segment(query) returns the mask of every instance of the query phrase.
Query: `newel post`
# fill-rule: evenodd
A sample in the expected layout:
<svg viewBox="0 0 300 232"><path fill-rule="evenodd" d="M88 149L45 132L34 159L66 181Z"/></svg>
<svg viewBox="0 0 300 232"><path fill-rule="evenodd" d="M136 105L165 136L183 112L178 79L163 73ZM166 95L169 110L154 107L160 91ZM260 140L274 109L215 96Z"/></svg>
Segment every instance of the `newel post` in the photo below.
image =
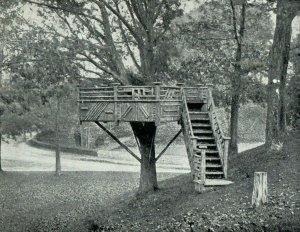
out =
<svg viewBox="0 0 300 232"><path fill-rule="evenodd" d="M114 95L114 120L117 125L119 119L118 116L119 115L118 112L118 106L117 102L118 98L118 86L121 84L117 83L112 83Z"/></svg>
<svg viewBox="0 0 300 232"><path fill-rule="evenodd" d="M205 146L201 146L201 144L198 148L200 149L201 153L201 168L200 179L200 183L195 184L195 189L196 191L201 193L202 192L205 190L206 174L206 151L207 147Z"/></svg>
<svg viewBox="0 0 300 232"><path fill-rule="evenodd" d="M231 139L228 138L224 139L224 145L223 160L223 168L225 180L228 176L228 161L229 145L230 140Z"/></svg>
<svg viewBox="0 0 300 232"><path fill-rule="evenodd" d="M157 101L156 104L156 113L155 118L156 116L155 123L157 127L160 123L160 116L161 112L160 107L160 92L161 84L163 83L159 82L153 82L155 90L155 100Z"/></svg>
<svg viewBox="0 0 300 232"><path fill-rule="evenodd" d="M208 111L210 108L212 104L213 99L211 99L212 95L212 92L213 84L210 83L206 84L207 89L206 90L206 95L205 93L207 101L206 107L205 111L206 110Z"/></svg>
<svg viewBox="0 0 300 232"><path fill-rule="evenodd" d="M180 87L180 89L181 93L182 93L184 85L184 83L177 83L176 86Z"/></svg>

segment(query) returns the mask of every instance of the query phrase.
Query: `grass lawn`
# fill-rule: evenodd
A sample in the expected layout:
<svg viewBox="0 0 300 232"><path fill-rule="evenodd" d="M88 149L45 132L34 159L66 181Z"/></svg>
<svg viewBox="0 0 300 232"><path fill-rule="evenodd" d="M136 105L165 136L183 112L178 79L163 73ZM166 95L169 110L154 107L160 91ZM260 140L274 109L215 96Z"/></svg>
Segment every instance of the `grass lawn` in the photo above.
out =
<svg viewBox="0 0 300 232"><path fill-rule="evenodd" d="M226 187L212 188L201 194L195 193L189 175L183 175L161 182L159 191L138 197L133 195L120 201L103 210L99 210L94 216L89 225L78 222L74 224L73 231L198 231L282 231L300 231L300 200L299 196L300 190L299 184L300 174L300 159L299 155L300 147L300 133L290 136L282 151L265 152L264 146L250 150L230 158L230 179L234 181L234 184ZM269 202L261 208L252 208L251 199L253 187L253 175L255 171L266 171L268 175Z"/></svg>
<svg viewBox="0 0 300 232"><path fill-rule="evenodd" d="M0 189L0 231L127 231L271 231L300 231L299 187L300 171L300 133L290 136L282 151L267 152L261 147L244 152L235 157L230 157L229 179L233 180L234 184L226 187L212 188L201 194L195 192L189 174L180 175L172 174L160 174L160 190L143 196L135 196L139 178L138 173L96 172L64 172L59 178L52 173L40 172L7 172L0 175L1 184ZM254 171L264 171L268 172L269 203L259 209L255 209L250 205L253 185L253 175Z"/></svg>
<svg viewBox="0 0 300 232"><path fill-rule="evenodd" d="M128 196L133 193L138 185L139 177L139 173L103 172L63 172L61 176L56 176L52 173L48 172L5 172L0 175L0 232L13 231L71 231L69 227L79 222L83 223L87 222L96 215L108 205L114 204L121 199ZM161 180L167 178L172 177L176 174L159 174Z"/></svg>

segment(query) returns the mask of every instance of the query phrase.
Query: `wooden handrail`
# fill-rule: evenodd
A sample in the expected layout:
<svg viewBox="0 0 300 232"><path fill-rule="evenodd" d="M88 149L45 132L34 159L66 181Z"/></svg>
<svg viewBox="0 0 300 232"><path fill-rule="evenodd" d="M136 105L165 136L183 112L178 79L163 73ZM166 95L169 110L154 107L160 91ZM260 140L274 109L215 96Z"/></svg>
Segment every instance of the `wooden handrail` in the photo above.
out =
<svg viewBox="0 0 300 232"><path fill-rule="evenodd" d="M185 114L187 118L189 128L191 136L192 137L194 137L194 132L193 134L192 126L189 114L189 112L188 108L185 94L184 90L183 89L182 93L183 109L185 110Z"/></svg>
<svg viewBox="0 0 300 232"><path fill-rule="evenodd" d="M210 111L210 107L211 108L213 109L211 111L215 113L215 105L214 100L212 96L212 92L211 89L208 89L209 97L209 101L208 106ZM216 116L216 121L219 126L219 129L222 137L225 140L230 140L231 138L227 136L225 136L223 131L221 127L220 126L221 125L217 117Z"/></svg>
<svg viewBox="0 0 300 232"><path fill-rule="evenodd" d="M227 178L227 167L228 157L229 141L231 138L224 135L222 128L215 111L215 106L213 98L211 89L208 89L209 96L208 99L208 107L209 115L214 136L216 139L217 145L219 152L221 160L225 178Z"/></svg>
<svg viewBox="0 0 300 232"><path fill-rule="evenodd" d="M169 100L178 100L178 101L182 100L181 91L179 90L184 90L191 91L199 89L204 89L208 87L190 87L170 86L166 86L160 85L159 92L154 95L156 89L156 86L114 86L107 86L93 87L95 88L89 87L79 87L79 102L83 101L88 102L89 98L95 103L95 97L97 97L97 101L101 102L103 97L103 101L107 100L110 96L113 100L119 100L126 97L128 98L132 97L132 100L136 100L134 94L134 90L137 90L137 95L139 95L143 100L147 99L151 100L155 96L160 96L160 101ZM189 94L184 97L188 98L200 98L195 94ZM138 91L144 89L140 95ZM200 96L203 100L207 97ZM114 95L116 90L116 96Z"/></svg>

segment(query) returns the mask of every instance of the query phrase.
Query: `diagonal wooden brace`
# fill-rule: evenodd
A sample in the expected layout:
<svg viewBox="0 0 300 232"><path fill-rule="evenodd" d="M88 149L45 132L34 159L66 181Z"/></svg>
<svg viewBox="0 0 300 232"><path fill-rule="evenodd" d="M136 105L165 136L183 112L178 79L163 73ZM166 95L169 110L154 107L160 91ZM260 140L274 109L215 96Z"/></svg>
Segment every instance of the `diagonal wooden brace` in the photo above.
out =
<svg viewBox="0 0 300 232"><path fill-rule="evenodd" d="M113 134L100 123L97 121L94 122L102 129L113 139L121 146L136 159L140 162L141 162L141 159L130 149L124 144Z"/></svg>
<svg viewBox="0 0 300 232"><path fill-rule="evenodd" d="M160 153L155 160L157 162L159 158L163 155L168 148L180 134L182 131L182 130L181 128L178 132L166 146Z"/></svg>

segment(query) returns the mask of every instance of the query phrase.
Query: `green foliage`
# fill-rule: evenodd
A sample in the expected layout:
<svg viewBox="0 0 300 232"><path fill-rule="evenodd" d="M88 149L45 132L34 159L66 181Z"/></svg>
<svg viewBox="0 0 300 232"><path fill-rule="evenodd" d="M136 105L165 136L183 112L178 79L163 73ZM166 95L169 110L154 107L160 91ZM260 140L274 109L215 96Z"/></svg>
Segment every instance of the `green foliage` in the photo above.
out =
<svg viewBox="0 0 300 232"><path fill-rule="evenodd" d="M234 70L236 44L235 37L233 30L232 14L229 1L207 1L198 8L183 16L174 20L173 27L172 41L176 45L178 52L173 58L170 65L175 75L178 75L181 80L188 83L213 83L216 89L217 95L224 94L217 101L224 104L228 104L231 91L230 85ZM254 5L247 7L246 14L246 33L243 42L243 55L241 64L243 75L242 81L245 88L242 96L242 103L249 100L259 102L263 101L265 97L261 92L263 85L260 80L265 74L266 61L268 56L268 47L272 34L272 23L269 13L258 5ZM257 95L253 95L253 86Z"/></svg>

